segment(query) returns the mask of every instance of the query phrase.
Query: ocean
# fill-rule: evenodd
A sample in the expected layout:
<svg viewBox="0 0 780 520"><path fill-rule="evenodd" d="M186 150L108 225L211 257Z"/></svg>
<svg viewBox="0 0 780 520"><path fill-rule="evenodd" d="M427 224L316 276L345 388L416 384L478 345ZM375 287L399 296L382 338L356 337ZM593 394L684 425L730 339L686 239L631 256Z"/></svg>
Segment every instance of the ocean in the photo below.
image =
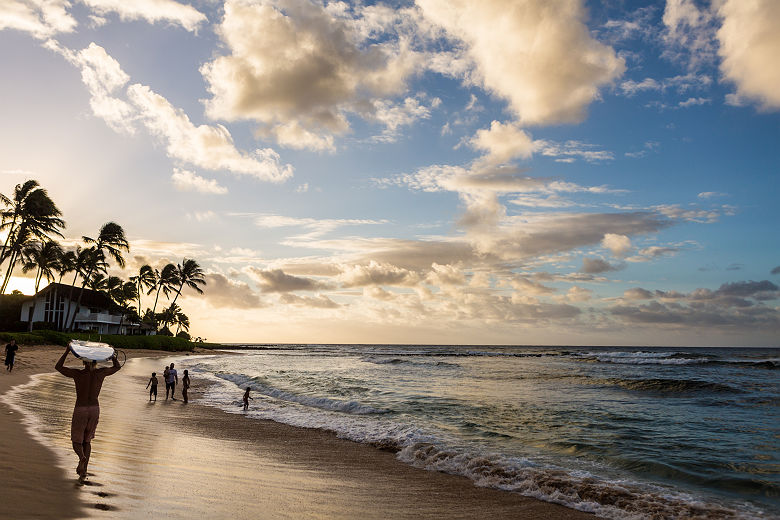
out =
<svg viewBox="0 0 780 520"><path fill-rule="evenodd" d="M233 354L182 358L194 379L214 382L205 396L205 404L231 412L301 427L330 430L340 437L394 451L398 459L416 467L466 476L477 485L514 492L614 519L674 518L780 518L780 348L662 348L358 345L240 345ZM249 412L241 409L241 397L247 385L252 388Z"/></svg>

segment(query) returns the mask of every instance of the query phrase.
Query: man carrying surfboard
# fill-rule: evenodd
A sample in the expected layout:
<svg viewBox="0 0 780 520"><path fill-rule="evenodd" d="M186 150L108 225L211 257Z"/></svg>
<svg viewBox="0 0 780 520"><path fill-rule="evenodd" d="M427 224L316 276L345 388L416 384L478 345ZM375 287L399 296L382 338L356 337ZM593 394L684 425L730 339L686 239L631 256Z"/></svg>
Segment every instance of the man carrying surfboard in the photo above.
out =
<svg viewBox="0 0 780 520"><path fill-rule="evenodd" d="M91 441L94 437L99 418L99 405L98 398L104 378L117 372L121 368L115 352L111 355L112 367L96 368L97 362L85 356L81 357L85 367L80 370L64 366L65 360L72 347L68 345L64 353L55 365L55 369L65 376L74 379L76 391L76 401L72 418L71 431L71 438L74 451L79 457L79 463L76 470L80 480L85 479L91 451Z"/></svg>

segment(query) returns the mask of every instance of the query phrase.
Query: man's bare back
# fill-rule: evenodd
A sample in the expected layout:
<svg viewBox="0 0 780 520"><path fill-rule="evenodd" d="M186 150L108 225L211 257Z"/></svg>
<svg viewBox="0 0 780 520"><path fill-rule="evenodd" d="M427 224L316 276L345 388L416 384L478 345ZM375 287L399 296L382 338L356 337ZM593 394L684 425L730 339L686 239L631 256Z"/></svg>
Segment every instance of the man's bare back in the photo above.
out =
<svg viewBox="0 0 780 520"><path fill-rule="evenodd" d="M71 350L69 345L56 364L55 369L65 376L73 379L76 387L76 401L71 426L71 438L74 450L79 457L79 464L76 470L80 479L86 478L88 464L91 452L91 441L94 436L99 418L99 403L98 398L105 377L116 373L121 367L115 354L112 358L113 366L106 368L95 368L96 362L84 362L84 368L80 370L64 366L65 359Z"/></svg>
<svg viewBox="0 0 780 520"><path fill-rule="evenodd" d="M73 379L75 384L77 396L75 406L94 406L99 405L98 397L101 390L104 378L117 372L121 367L117 360L116 356L112 357L113 366L104 368L94 368L92 364L85 364L84 368L80 370L63 366L67 354L71 351L69 346L55 366L55 369L64 375Z"/></svg>

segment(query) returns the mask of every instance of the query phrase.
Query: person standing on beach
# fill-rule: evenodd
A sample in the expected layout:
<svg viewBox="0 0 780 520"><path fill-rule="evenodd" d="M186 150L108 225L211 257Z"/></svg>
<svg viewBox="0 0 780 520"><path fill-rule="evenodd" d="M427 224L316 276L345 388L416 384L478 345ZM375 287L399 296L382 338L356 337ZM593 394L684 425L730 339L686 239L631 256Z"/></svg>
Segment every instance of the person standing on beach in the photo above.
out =
<svg viewBox="0 0 780 520"><path fill-rule="evenodd" d="M65 376L73 379L76 390L76 401L72 418L71 429L71 437L73 449L80 459L76 470L80 480L85 480L87 473L87 469L91 452L91 441L95 435L100 413L98 397L105 377L113 374L121 369L115 352L111 358L113 366L104 368L96 368L97 362L83 360L84 368L80 370L63 366L70 349L68 345L65 351L55 365L55 369Z"/></svg>
<svg viewBox="0 0 780 520"><path fill-rule="evenodd" d="M166 401L169 397L170 387L168 380L169 380L169 376L170 366L166 365L163 372L163 379L165 384L166 390Z"/></svg>
<svg viewBox="0 0 780 520"><path fill-rule="evenodd" d="M13 371L13 367L15 362L15 355L18 348L15 339L11 339L9 344L5 348L6 355L5 360L5 364L9 372Z"/></svg>
<svg viewBox="0 0 780 520"><path fill-rule="evenodd" d="M178 378L176 369L174 367L174 363L171 363L168 371L168 375L166 379L166 385L170 387L170 395L172 400L176 400L174 396L176 383L178 382ZM168 393L167 388L166 389L166 400Z"/></svg>
<svg viewBox="0 0 780 520"><path fill-rule="evenodd" d="M252 399L249 394L250 394L251 387L247 387L245 392L243 396L243 408L244 410L248 410L249 404L249 400Z"/></svg>
<svg viewBox="0 0 780 520"><path fill-rule="evenodd" d="M157 394L157 389L158 381L156 377L156 372L153 372L148 383L146 388L150 390L149 401L152 401L152 395L154 395L154 402L156 402Z"/></svg>
<svg viewBox="0 0 780 520"><path fill-rule="evenodd" d="M184 403L188 403L188 390L190 386L190 380L187 369L185 369L182 381L182 395Z"/></svg>

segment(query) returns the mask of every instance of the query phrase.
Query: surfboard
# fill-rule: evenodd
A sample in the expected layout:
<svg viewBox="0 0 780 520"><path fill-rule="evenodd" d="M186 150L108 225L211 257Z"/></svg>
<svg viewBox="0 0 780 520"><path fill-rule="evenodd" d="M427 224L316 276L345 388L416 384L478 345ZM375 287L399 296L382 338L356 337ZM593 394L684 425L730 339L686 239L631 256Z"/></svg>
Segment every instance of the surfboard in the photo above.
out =
<svg viewBox="0 0 780 520"><path fill-rule="evenodd" d="M70 343L71 352L79 359L95 361L99 362L108 360L114 355L115 351L113 347L105 343L77 340L72 340Z"/></svg>

